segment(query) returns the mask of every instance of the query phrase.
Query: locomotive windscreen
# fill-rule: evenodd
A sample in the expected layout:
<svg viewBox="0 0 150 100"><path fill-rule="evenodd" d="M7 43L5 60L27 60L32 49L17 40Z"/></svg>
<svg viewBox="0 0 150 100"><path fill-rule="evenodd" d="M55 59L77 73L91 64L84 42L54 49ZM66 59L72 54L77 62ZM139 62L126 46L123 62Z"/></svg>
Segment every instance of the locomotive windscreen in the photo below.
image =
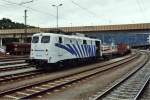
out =
<svg viewBox="0 0 150 100"><path fill-rule="evenodd" d="M41 43L49 43L50 41L50 36L43 36L41 39Z"/></svg>
<svg viewBox="0 0 150 100"><path fill-rule="evenodd" d="M39 37L38 36L34 36L32 39L32 43L38 43L39 39Z"/></svg>

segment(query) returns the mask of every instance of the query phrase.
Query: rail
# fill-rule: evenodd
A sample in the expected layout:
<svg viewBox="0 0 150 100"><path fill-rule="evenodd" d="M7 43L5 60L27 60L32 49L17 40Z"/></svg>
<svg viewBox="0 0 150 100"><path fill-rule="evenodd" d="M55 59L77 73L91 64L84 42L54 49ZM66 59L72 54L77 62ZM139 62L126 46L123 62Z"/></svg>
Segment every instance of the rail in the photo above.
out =
<svg viewBox="0 0 150 100"><path fill-rule="evenodd" d="M99 100L107 98L108 99L109 98L112 93L113 95L113 91L117 90L119 87L120 86L121 88L121 84L122 84L127 81L129 80L127 79L129 79L141 69L146 65L150 58L150 56L147 52L147 56L148 56L144 62L144 63L140 65L130 73L129 73L118 81L118 82L109 88L105 90L104 91L104 92L97 94L98 95L94 97L93 100ZM148 78L145 83L145 84L137 94L134 99L134 100L138 100L137 99L141 93L147 83L147 81L150 79Z"/></svg>
<svg viewBox="0 0 150 100"><path fill-rule="evenodd" d="M52 79L48 80L40 81L36 83L29 84L21 87L16 88L1 92L0 95L0 96L5 97L3 96L12 97L11 94L16 93L18 93L18 91L25 91L27 89L33 88L46 84L44 85L51 84L56 82L58 83L54 85L46 88L43 88L43 90L33 93L33 92L30 94L28 94L23 92L20 93L24 94L22 93L27 94L21 97L16 97L14 98L21 99L26 99L30 98L34 96L36 96L40 94L45 93L47 91L55 89L63 86L69 84L73 83L77 81L85 79L92 76L96 75L100 73L111 69L112 68L120 66L130 62L138 58L136 57L138 56L135 56L133 57L129 59L129 58L125 60L123 60L119 62L107 65L108 68L106 68L106 65L104 66L92 68L85 71L74 73L73 74L64 76L60 78L61 77L51 80Z"/></svg>

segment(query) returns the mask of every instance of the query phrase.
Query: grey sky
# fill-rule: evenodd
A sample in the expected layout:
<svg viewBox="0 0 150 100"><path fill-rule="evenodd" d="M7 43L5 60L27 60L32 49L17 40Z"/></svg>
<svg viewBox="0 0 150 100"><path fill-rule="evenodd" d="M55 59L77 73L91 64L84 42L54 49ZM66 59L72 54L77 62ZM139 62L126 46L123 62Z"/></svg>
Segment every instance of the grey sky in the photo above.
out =
<svg viewBox="0 0 150 100"><path fill-rule="evenodd" d="M1 18L5 17L17 22L24 22L24 9L28 9L28 24L43 27L55 27L56 25L56 8L52 7L53 4L58 4L62 2L63 6L59 7L59 26L77 26L98 25L119 24L141 23L150 23L150 10L149 3L150 5L150 0L35 0L31 3L25 4L22 6L17 5L18 4L22 2L27 2L32 0L0 0L0 13L1 11L0 18ZM16 4L10 4L9 1L13 3L18 3ZM26 6L27 8L24 7L23 6ZM29 7L31 7L32 8L28 8Z"/></svg>

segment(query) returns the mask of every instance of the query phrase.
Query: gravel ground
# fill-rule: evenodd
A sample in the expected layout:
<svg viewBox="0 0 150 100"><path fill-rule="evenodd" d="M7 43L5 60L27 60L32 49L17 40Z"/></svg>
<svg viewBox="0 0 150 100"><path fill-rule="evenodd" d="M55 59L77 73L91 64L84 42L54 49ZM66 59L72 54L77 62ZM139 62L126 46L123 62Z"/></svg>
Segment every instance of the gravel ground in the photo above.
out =
<svg viewBox="0 0 150 100"><path fill-rule="evenodd" d="M145 90L143 94L139 100L150 100L150 81L149 83Z"/></svg>
<svg viewBox="0 0 150 100"><path fill-rule="evenodd" d="M47 75L39 77L37 77L33 79L29 79L16 82L13 82L10 84L1 85L0 88L0 92L5 91L10 89L20 87L18 86L23 86L29 84L36 83L42 80L55 79L59 77L65 76L69 74L75 73L83 70L88 69L94 66L96 66L100 64L104 64L103 63L99 63L97 64L96 64L88 66L71 69L62 71L53 72ZM122 58L118 58L107 61L108 62L113 62L114 61L123 59L125 57L120 57ZM106 63L105 61L104 63Z"/></svg>
<svg viewBox="0 0 150 100"><path fill-rule="evenodd" d="M94 95L96 92L101 91L107 86L111 84L116 80L120 78L128 72L132 70L134 67L135 66L144 58L142 57L135 62L128 64L125 66L117 67L112 70L106 71L102 73L98 74L100 75L94 76L94 77L87 80L85 80L75 84L69 85L65 87L63 87L63 89L53 91L53 93L46 93L45 95L37 97L40 99L40 98L44 99L53 100L86 100L90 99L90 97ZM70 87L72 88L69 88Z"/></svg>
<svg viewBox="0 0 150 100"><path fill-rule="evenodd" d="M3 72L0 73L0 77L6 76L9 75L18 74L26 72L35 71L37 69L33 68L23 68L25 69L20 69L11 71L7 72L9 71Z"/></svg>

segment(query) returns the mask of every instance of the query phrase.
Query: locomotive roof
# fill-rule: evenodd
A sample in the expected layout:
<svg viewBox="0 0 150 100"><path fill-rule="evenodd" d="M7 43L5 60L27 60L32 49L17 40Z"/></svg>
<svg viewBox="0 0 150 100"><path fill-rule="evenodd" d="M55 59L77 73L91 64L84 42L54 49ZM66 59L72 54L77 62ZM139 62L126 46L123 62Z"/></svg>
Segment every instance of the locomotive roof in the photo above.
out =
<svg viewBox="0 0 150 100"><path fill-rule="evenodd" d="M96 39L88 37L82 37L74 35L66 35L62 34L48 33L37 33L32 36L46 35L55 36L60 36L68 38L83 39L90 40L95 40L100 41L100 39Z"/></svg>

